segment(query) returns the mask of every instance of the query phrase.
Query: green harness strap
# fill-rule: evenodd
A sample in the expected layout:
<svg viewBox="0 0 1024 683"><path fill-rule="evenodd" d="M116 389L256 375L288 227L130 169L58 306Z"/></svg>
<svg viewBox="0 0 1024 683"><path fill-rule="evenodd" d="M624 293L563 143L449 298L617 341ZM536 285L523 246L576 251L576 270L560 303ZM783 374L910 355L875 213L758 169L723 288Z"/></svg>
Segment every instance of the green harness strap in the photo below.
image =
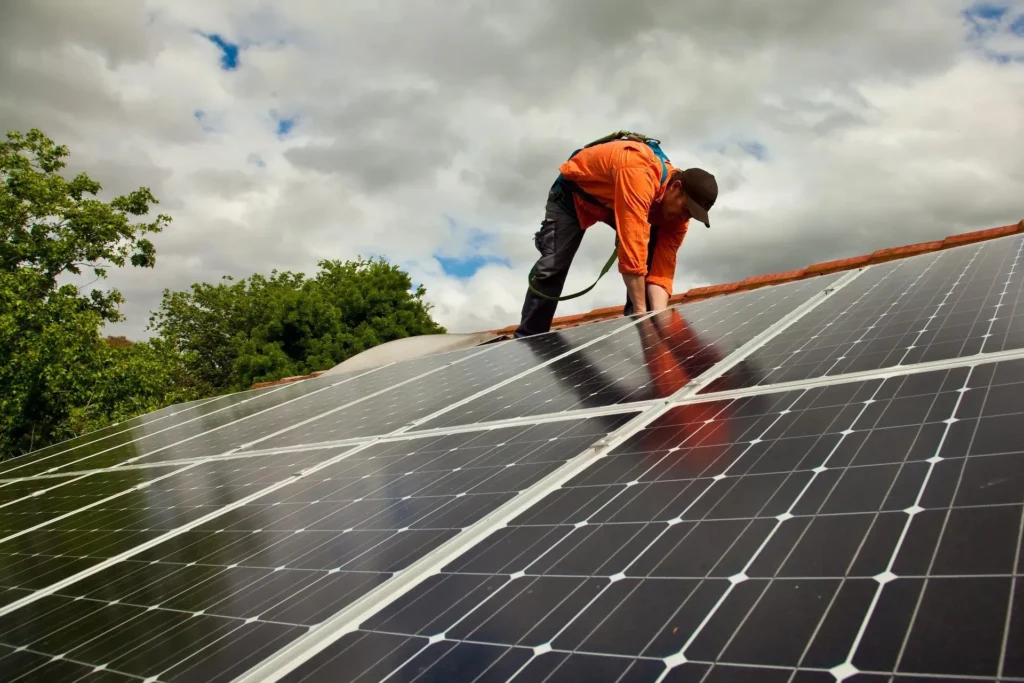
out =
<svg viewBox="0 0 1024 683"><path fill-rule="evenodd" d="M589 287L573 294L555 297L542 293L534 287L533 282L535 266L528 275L528 287L531 292L542 299L559 302L577 298L591 291L611 268L617 258L617 251L618 243L594 282ZM584 146L586 148L620 139L629 139L651 145L662 163L662 183L666 174L665 158L658 145L660 141L646 136L628 131L622 130L594 141ZM600 206L600 202L578 189L576 191L589 201L596 203ZM577 150L569 158L574 156L581 150Z"/></svg>
<svg viewBox="0 0 1024 683"><path fill-rule="evenodd" d="M602 268L599 275L595 281L587 288L573 294L557 297L552 297L541 292L533 286L534 268L532 268L528 276L528 286L530 291L534 294L546 300L553 301L564 301L579 297L587 293L595 287L600 280L611 268L617 258L617 247L616 247Z"/></svg>

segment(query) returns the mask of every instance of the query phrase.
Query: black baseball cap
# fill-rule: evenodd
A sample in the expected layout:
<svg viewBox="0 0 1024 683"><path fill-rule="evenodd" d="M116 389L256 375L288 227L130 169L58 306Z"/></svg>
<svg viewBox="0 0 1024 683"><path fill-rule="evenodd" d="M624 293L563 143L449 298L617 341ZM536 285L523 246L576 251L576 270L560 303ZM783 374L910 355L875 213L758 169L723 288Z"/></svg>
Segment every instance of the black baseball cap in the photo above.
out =
<svg viewBox="0 0 1024 683"><path fill-rule="evenodd" d="M717 199L718 193L717 181L713 175L700 168L690 168L681 172L681 181L682 189L686 192L689 211L692 217L710 228L708 212L712 207Z"/></svg>

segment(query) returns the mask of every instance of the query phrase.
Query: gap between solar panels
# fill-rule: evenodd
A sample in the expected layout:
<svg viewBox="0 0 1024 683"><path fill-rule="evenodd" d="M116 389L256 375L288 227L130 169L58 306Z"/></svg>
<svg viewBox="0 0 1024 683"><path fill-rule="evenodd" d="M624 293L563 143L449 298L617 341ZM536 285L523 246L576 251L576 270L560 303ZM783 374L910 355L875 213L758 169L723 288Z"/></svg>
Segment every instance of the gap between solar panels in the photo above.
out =
<svg viewBox="0 0 1024 683"><path fill-rule="evenodd" d="M106 497L44 521L31 527L24 529L0 538L1 544L68 518L76 514L83 512L121 497L131 492L146 488L155 482L163 480L186 471L201 463L193 463L156 477L140 484L130 487ZM25 498L35 497L30 495Z"/></svg>
<svg viewBox="0 0 1024 683"><path fill-rule="evenodd" d="M327 390L382 370L391 366L384 366L329 383L311 391L253 413L201 432L167 445L128 459L109 468L98 469L118 469L160 452L168 450L195 439L279 409L292 403L303 400ZM388 386L384 389L360 397L328 411L316 415L313 419L317 419L351 406L372 397L399 387L446 367L459 363L489 351L491 347L485 347L481 350ZM52 473L65 467L125 446L127 444L118 444L111 447L49 470L45 473ZM227 455L301 425L304 421L246 444L238 446L218 455ZM292 389L298 385L285 385L273 391ZM261 393L259 397L267 395L272 392ZM258 398L254 396L245 402ZM17 467L8 471L17 471Z"/></svg>
<svg viewBox="0 0 1024 683"><path fill-rule="evenodd" d="M276 483L206 515L190 523L178 527L69 577L37 591L0 609L0 615L9 613L117 563L134 556L167 540L208 522L230 511L257 499L302 477L308 475L334 464L359 451L377 442L387 435L366 439L362 444L303 472ZM699 389L706 382L726 371L742 358L749 350L757 346L761 338L766 338L779 332L816 305L830 292L843 286L857 276L858 271L854 271L835 283L832 289L816 295L750 342L734 352L717 365L710 369L695 382L682 389L667 400L657 402L630 422L631 427L625 431L621 430L614 432L611 439L600 442L596 452L600 454L665 411L672 405L674 399L680 395L690 393ZM519 494L519 506L532 504L533 496L542 495L553 486L558 485L557 472L572 472L574 469L559 470L551 477ZM64 519L78 512L89 509L140 487L135 487L70 512L26 530L19 531L17 535L28 533L60 519ZM460 545L472 542L472 536L466 534L473 530L485 534L487 527L480 525L475 525L462 533ZM616 408L602 409L602 413L627 413L636 411L637 407L626 404ZM162 477L170 477L214 458L203 458L195 461ZM436 371L435 369L370 395L358 400L364 399ZM619 327L593 342L622 330L631 328L638 320L633 320L629 324ZM573 461L578 466L586 464L585 455L595 453L593 448ZM514 420L518 424L528 424L547 421L535 418L531 420ZM425 429L424 433L410 434L408 438L417 438L429 436ZM103 470L109 472L124 468L123 464ZM448 364L444 367L477 355L473 354ZM391 436L400 437L403 430L397 430ZM472 431L467 428L446 431ZM583 347L578 347L572 351L561 355L568 355ZM233 449L222 456L229 455L239 449ZM336 408L323 414L329 414L341 408ZM555 417L570 419L565 415ZM350 405L359 401L353 401L343 407ZM401 576L413 576L406 573ZM485 348L480 353L490 350Z"/></svg>
<svg viewBox="0 0 1024 683"><path fill-rule="evenodd" d="M475 352L465 355L450 362L391 385L378 391L363 396L245 444L239 446L218 455L179 461L168 461L157 463L132 464L145 457L208 433L259 415L362 376L372 373L374 370L341 380L250 415L163 447L129 459L115 466L88 471L92 473L100 473L126 470L132 468L158 467L186 463L189 467L207 462L223 460L233 457L249 457L253 454L244 450L250 446L272 438L376 396L395 389L445 368L489 352L499 345L487 345ZM633 327L641 320L654 314L650 313L629 320L626 324L621 325L594 339L516 375L503 382L490 387L468 398L472 399L549 364L611 336ZM0 544L8 540L50 525L130 492L135 489L127 489L112 496L68 512L16 533L0 539ZM59 487L59 485L20 498L9 502L9 505L27 500ZM385 435L381 435L368 441L366 437L354 440L354 444L360 444L364 447ZM450 406L429 415L424 419L430 419L455 406ZM629 412L629 408L625 407L612 411L604 411L604 414ZM78 462L107 451L100 451L73 462ZM416 424L411 423L393 433L400 433ZM59 472L47 471L48 475L59 475ZM311 449L320 449L332 446L315 446ZM298 449L291 449L284 452L297 452ZM517 425L525 422L517 420Z"/></svg>
<svg viewBox="0 0 1024 683"><path fill-rule="evenodd" d="M282 385L282 386L225 407L206 415L201 415L181 423L177 423L165 428L90 454L81 458L47 470L44 474L55 473L62 468L136 442L182 426L220 412L288 388L295 385ZM275 409L351 380L352 376L333 384L326 385L309 393L301 395L247 416L226 423L217 427L199 432L186 438L129 459L124 462L130 463L159 452L167 450L186 442ZM89 443L77 445L67 450L45 456L39 459L31 458L31 453L19 457L27 458L25 462L2 473L8 474L30 464L66 453L77 448L89 445ZM117 434L110 434L95 440L99 441ZM200 407L196 406L188 410Z"/></svg>
<svg viewBox="0 0 1024 683"><path fill-rule="evenodd" d="M25 465L48 459L65 454L76 449L85 447L103 440L132 430L140 425L136 425L119 431L107 433L90 440L75 444L56 452L50 453L37 457L32 453L28 453L8 460L0 461L0 467L12 464L16 466L0 471L0 480L19 479L18 477L10 477L4 476L10 473L15 472ZM191 410L197 409L204 405L226 397L224 396L219 396L178 411L174 412L152 421L145 423L147 425L185 413ZM138 438L144 438L158 434L169 429L175 428L191 422L193 420L188 420L184 422L177 423L167 428L150 433ZM256 397L249 398L221 409L222 410L239 405ZM120 446L137 441L138 439L133 439L117 445ZM192 419L199 419L207 415L203 415ZM89 438L89 434L79 438ZM281 387L273 390L276 391L285 387ZM49 449L44 449L40 452L44 452ZM89 455L98 455L100 452ZM265 395L273 392L267 391Z"/></svg>
<svg viewBox="0 0 1024 683"><path fill-rule="evenodd" d="M556 413L461 425L411 433L398 431L376 437L378 443L398 442L430 437L573 420L642 411L671 400L673 406L694 404L864 381L916 374L959 367L966 367L1011 360L1024 359L1023 348L919 363L770 384L705 394L690 393L682 398L645 400L624 405L614 404L609 406L563 411ZM63 480L53 486L11 501L0 503L0 508L40 495L45 492L91 475L130 470L192 465L314 450L352 447L364 444L370 436L262 450L243 451L214 456L128 465L71 472L43 474L18 478L0 479L0 483L8 484L36 480Z"/></svg>
<svg viewBox="0 0 1024 683"><path fill-rule="evenodd" d="M633 328L638 322L657 314L649 313L603 335L476 393L466 398L416 420L379 438L385 441L395 441L430 436L461 433L512 426L534 424L621 413L660 405L667 401L678 401L681 397L695 393L732 368L767 340L783 331L831 295L858 277L864 269L847 272L831 286L815 294L802 304L767 328L670 397L653 399L502 419L453 425L414 431L416 426L427 423L452 410L474 401L491 392L625 330ZM245 452L256 455L287 453L362 443L365 437L316 442Z"/></svg>
<svg viewBox="0 0 1024 683"><path fill-rule="evenodd" d="M0 466L12 463L21 457L33 456L33 460L47 459L51 457L61 455L75 449L87 446L107 438L128 432L143 424L148 426L161 421L201 407L212 402L226 398L231 395L220 395L196 402L192 405L184 405L178 410L148 421L142 420L147 414L117 423L113 423L106 428L58 443L46 448L0 462ZM105 429L114 429L118 427L124 427L108 433ZM124 426L137 421L139 422L130 426ZM175 426L185 423L176 423Z"/></svg>
<svg viewBox="0 0 1024 683"><path fill-rule="evenodd" d="M354 454L374 444L376 440L372 439L361 446L343 452L322 462L217 509L197 519L166 532L148 541L81 571L73 575L0 608L0 616L10 613L70 585L99 572L113 565L137 555L168 540L209 522L231 511L256 500L291 483L337 463ZM178 474L203 463L197 462L190 465L117 494L113 498L123 495L131 491L148 486L154 481ZM61 516L62 518L73 515L84 507ZM88 506L93 507L110 499L104 499Z"/></svg>
<svg viewBox="0 0 1024 683"><path fill-rule="evenodd" d="M815 307L831 293L843 287L858 276L861 270L849 272L834 283L832 287L818 293L735 351L671 397L650 403L652 407L660 409L681 397L697 392L702 387L733 367L752 350L762 344L764 340L776 335ZM633 327L640 321L654 313L638 317L586 343L582 344L539 365L535 366L485 390L475 394L464 401L446 407L389 434L367 441L363 440L361 448L386 436L401 438L410 429L472 399L529 374L537 369L581 350L606 338ZM247 457L242 449L343 409L360 401L385 392L439 370L436 368L330 410L217 456L189 461L181 471L201 463L228 457L236 453L241 457ZM78 508L40 523L32 527L0 539L0 543L50 525L119 497L135 489L130 488L103 499ZM519 418L502 424L482 425L467 425L454 429L438 429L436 433L453 433L551 421L525 418ZM128 460L113 467L94 470L98 473L127 469L127 465L162 449L156 450ZM602 408L595 414L610 414L635 411L637 407L627 404L617 408L611 407ZM348 378L340 382L331 384L278 405L285 405L354 378ZM571 415L564 411L550 417L556 420L583 417L578 410ZM477 353L467 355L441 367L446 367L484 353L491 348L486 347ZM12 502L13 503L34 497L61 486L57 486L31 494ZM409 434L409 438L429 436L436 430L424 430L414 434ZM278 407L274 406L242 419L246 419ZM152 466L173 466L172 463L153 463ZM325 448L323 444L313 448Z"/></svg>
<svg viewBox="0 0 1024 683"><path fill-rule="evenodd" d="M667 398L655 401L623 426L607 435L551 473L451 539L395 575L295 641L235 679L235 683L252 683L278 680L347 634L356 630L362 622L406 594L453 560L491 535L632 436L743 360L746 355L811 311L831 294L856 279L862 269L845 274L831 287L812 296L802 305ZM627 404L619 407L619 412L628 412ZM408 435L422 438L423 432ZM533 424L544 420L534 419Z"/></svg>
<svg viewBox="0 0 1024 683"><path fill-rule="evenodd" d="M131 466L127 465L152 454L175 446L179 444L201 435L253 417L300 399L302 399L351 380L374 372L374 369L370 371L330 384L315 390L253 414L225 424L221 426L179 441L169 445L142 455L129 459L112 467L93 470L90 476L94 476L106 473L118 472L129 469ZM64 520L77 514L82 513L144 487L149 484L135 486L128 488L106 497L62 514L46 520L26 529L20 530L5 537L0 537L0 545L10 540L17 538L34 531L50 526L55 523ZM440 369L439 367L433 369L392 385L377 392L372 393L345 404L339 407L318 415L316 419L323 416L337 411L366 399L396 388L413 381ZM158 481L185 471L191 468L209 461L219 459L216 455L209 458L199 458L189 461L182 467L165 475L150 480L150 482ZM446 364L440 367L447 367L487 352L491 350L491 345L488 345L477 352L470 354ZM10 502L15 503L25 501L45 494L45 491L38 494L31 494ZM174 464L167 462L145 464L150 467L174 466ZM274 436L298 425L293 426L270 435L265 436L253 443L255 443ZM240 446L219 455L224 456L237 452L245 446ZM78 580L76 574L65 582L61 582L60 585L67 585L74 582L70 579ZM321 469L324 464L303 472L302 475ZM362 446L349 452L353 452L374 442L376 439L364 442ZM277 490L275 485L262 491L262 493L268 493L272 490ZM225 512L235 508L231 505L222 508L221 512ZM82 571L82 577L87 576L92 568ZM0 610L0 615L7 613L9 607ZM33 596L29 595L23 600L34 601ZM183 531L188 529L184 527L171 531ZM151 547L148 543L138 548L146 548ZM18 605L22 601L18 601L12 605ZM327 464L333 464L333 461L328 461ZM98 455L104 451L89 456ZM245 457L243 453L239 457ZM58 487L50 487L51 490ZM103 563L103 567L108 566Z"/></svg>

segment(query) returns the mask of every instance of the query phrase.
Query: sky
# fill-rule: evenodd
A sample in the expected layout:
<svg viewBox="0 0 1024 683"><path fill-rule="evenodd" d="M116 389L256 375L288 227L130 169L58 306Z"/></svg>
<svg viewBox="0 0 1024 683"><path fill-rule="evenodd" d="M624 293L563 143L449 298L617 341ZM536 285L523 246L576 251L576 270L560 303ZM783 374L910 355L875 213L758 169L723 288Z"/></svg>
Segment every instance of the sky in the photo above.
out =
<svg viewBox="0 0 1024 683"><path fill-rule="evenodd" d="M709 229L694 223L678 255L675 292L1024 219L1024 0L987 4L934 0L775 0L586 0L254 1L28 0L0 6L0 122L6 130L37 128L71 150L69 172L86 171L103 185L105 198L148 186L174 222L156 238L156 268L118 270L102 284L123 291L125 320L106 331L140 340L164 290L279 269L315 274L317 261L383 255L425 286L434 317L452 332L480 331L517 323L548 190L560 164L579 146L622 128L657 137L676 167L700 166L717 176L720 192ZM614 246L612 229L600 224L588 230L565 287L567 293L589 285ZM625 302L624 284L613 269L590 294L559 305L558 316Z"/></svg>

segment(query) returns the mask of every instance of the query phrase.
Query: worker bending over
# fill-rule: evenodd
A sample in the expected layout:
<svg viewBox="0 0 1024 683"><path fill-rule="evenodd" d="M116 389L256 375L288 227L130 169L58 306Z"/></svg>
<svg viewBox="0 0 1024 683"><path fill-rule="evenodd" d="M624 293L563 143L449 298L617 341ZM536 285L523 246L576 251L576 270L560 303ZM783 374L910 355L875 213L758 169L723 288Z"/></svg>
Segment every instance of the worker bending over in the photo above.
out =
<svg viewBox="0 0 1024 683"><path fill-rule="evenodd" d="M666 308L671 295L677 255L692 217L710 228L708 213L717 199L718 189L714 176L698 167L685 170L675 169L661 152L657 143L622 131L578 151L560 166L560 175L549 192L545 216L533 240L541 255L532 269L519 326L513 335L523 337L549 331L569 268L581 242L584 230L598 222L606 223L616 230L616 255L627 292L626 315ZM627 134L633 139L612 139Z"/></svg>

